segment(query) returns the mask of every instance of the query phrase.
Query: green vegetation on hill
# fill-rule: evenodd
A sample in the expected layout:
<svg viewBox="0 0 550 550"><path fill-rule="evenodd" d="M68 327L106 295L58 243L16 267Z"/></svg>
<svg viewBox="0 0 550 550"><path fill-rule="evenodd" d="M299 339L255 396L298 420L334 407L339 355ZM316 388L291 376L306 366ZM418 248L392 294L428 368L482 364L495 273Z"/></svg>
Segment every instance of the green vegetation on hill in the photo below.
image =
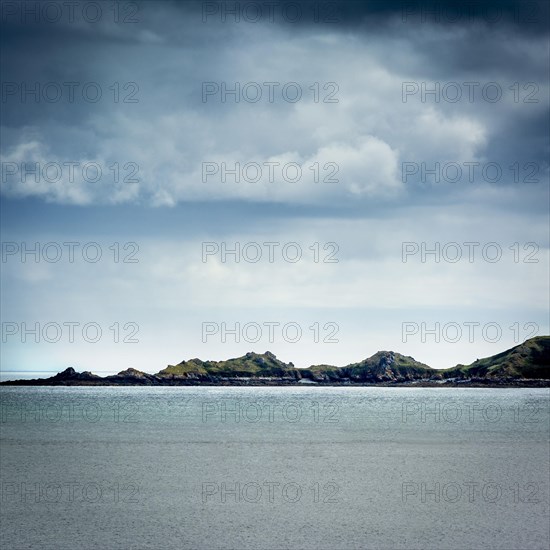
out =
<svg viewBox="0 0 550 550"><path fill-rule="evenodd" d="M208 372L204 365L208 363L196 358L188 361L183 361L176 365L170 365L156 374L159 376L169 376L171 375L176 376L199 375L207 375Z"/></svg>
<svg viewBox="0 0 550 550"><path fill-rule="evenodd" d="M433 376L438 372L428 366L413 359L412 357L389 351L380 351L369 358L344 368L349 371L351 378L374 378L391 380L402 378L407 380L412 379L429 378Z"/></svg>
<svg viewBox="0 0 550 550"><path fill-rule="evenodd" d="M550 336L541 336L532 338L517 346L496 355L487 358L479 359L467 366L459 365L442 373L445 378L453 377L500 378L511 378L546 379L550 378Z"/></svg>
<svg viewBox="0 0 550 550"><path fill-rule="evenodd" d="M208 361L204 362L198 359L193 359L189 361L182 361L181 364L169 366L157 374L162 377L173 376L206 376L231 377L296 377L295 369L292 363L287 364L277 359L275 355L268 351L267 353L261 354L250 352L241 357L229 359L224 361Z"/></svg>
<svg viewBox="0 0 550 550"><path fill-rule="evenodd" d="M270 352L259 354L251 352L241 357L220 361L208 361L204 362L198 359L183 361L176 365L170 365L156 375L160 377L206 378L211 377L274 377L300 379L304 378L319 381L339 381L343 379L350 379L354 381L377 381L410 380L417 378L427 379L434 376L436 371L412 358L394 352L380 351L371 357L360 362L343 367L339 367L328 365L314 365L307 369L295 369L292 363L285 363L277 359L275 355Z"/></svg>
<svg viewBox="0 0 550 550"><path fill-rule="evenodd" d="M100 377L89 372L78 373L71 367L48 379L7 381L1 384L25 385L178 385L210 383L215 384L257 384L280 385L302 383L349 384L378 384L419 383L430 385L445 382L452 384L507 385L550 386L550 336L539 336L531 339L506 351L487 358L477 360L470 365L461 365L445 370L435 370L411 357L390 351L380 351L360 362L341 367L326 365L314 365L306 369L296 369L292 363L284 363L269 351L262 354L250 352L243 356L222 361L203 361L197 358L171 365L156 374L149 374L130 368L111 376Z"/></svg>
<svg viewBox="0 0 550 550"><path fill-rule="evenodd" d="M269 351L263 354L250 352L243 356L222 361L203 361L199 359L193 359L169 366L156 375L162 378L197 378L201 379L215 377L231 378L236 377L273 377L299 380L303 378L321 382L335 382L346 380L357 382L383 382L459 378L531 378L550 379L550 336L541 336L529 340L520 345L499 354L479 360L468 366L462 365L443 371L434 369L410 357L391 351L379 351L372 356L359 362L340 367L329 365L313 365L306 369L296 369L292 363L284 363Z"/></svg>

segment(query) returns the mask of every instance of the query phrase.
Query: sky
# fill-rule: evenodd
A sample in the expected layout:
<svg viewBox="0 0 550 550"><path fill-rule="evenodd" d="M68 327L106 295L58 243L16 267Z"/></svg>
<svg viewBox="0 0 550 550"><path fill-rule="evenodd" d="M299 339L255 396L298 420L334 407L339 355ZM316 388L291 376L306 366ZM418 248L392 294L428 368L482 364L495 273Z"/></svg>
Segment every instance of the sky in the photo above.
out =
<svg viewBox="0 0 550 550"><path fill-rule="evenodd" d="M533 336L549 334L549 3L534 1L270 2L1 2L1 259L2 379L48 376L69 367L107 375L131 367L151 373L190 358L217 360L268 350L299 367L358 362L380 350L393 350L440 369L501 352Z"/></svg>

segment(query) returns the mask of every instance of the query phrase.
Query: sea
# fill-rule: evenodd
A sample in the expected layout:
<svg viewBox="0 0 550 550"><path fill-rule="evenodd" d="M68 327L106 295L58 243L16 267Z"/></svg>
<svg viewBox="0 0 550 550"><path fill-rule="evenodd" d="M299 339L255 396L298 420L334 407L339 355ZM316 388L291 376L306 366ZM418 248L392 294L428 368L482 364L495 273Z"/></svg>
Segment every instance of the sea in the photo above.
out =
<svg viewBox="0 0 550 550"><path fill-rule="evenodd" d="M420 550L497 549L521 550L550 548L550 396L548 388L280 387L4 387L0 388L1 419L0 426L0 549L96 550L101 549L237 549L341 550L354 549Z"/></svg>

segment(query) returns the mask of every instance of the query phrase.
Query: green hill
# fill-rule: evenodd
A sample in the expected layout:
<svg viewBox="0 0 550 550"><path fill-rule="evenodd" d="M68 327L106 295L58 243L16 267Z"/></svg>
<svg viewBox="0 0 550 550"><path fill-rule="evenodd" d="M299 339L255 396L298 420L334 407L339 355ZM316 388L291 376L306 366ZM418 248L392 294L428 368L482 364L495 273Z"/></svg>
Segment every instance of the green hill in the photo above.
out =
<svg viewBox="0 0 550 550"><path fill-rule="evenodd" d="M341 367L323 364L298 369L291 363L281 361L270 351L261 354L250 352L243 356L221 361L203 361L197 358L170 365L156 374L150 374L130 368L110 376L100 377L89 372L78 373L72 367L47 379L5 381L1 384L22 385L197 385L202 383L228 385L232 384L285 385L303 383L338 384L381 384L388 385L409 383L438 386L445 382L451 385L466 384L495 386L510 385L545 387L550 386L550 336L539 336L494 356L476 360L472 365L461 365L445 370L435 370L411 357L390 351L379 351L367 359Z"/></svg>
<svg viewBox="0 0 550 550"><path fill-rule="evenodd" d="M211 380L219 378L255 378L260 377L294 379L307 379L319 382L337 382L346 381L364 383L397 382L438 380L451 378L464 379L501 379L505 378L538 379L550 379L550 336L541 336L530 339L522 344L496 355L475 361L472 365L459 365L447 370L437 370L408 356L391 351L381 351L359 362L340 367L325 364L312 366L306 369L296 369L292 363L283 363L272 353L268 351L263 354L250 352L243 356L222 361L204 361L197 359L183 361L176 365L170 365L156 374L158 378Z"/></svg>
<svg viewBox="0 0 550 550"><path fill-rule="evenodd" d="M538 379L550 379L550 336L539 336L528 340L521 344L496 355L487 358L479 359L470 365L459 365L442 373L445 378L455 377L462 378L515 378Z"/></svg>
<svg viewBox="0 0 550 550"><path fill-rule="evenodd" d="M296 370L291 362L287 364L277 359L273 353L268 351L263 354L250 352L241 357L229 359L224 361L202 361L198 359L193 359L189 361L183 361L176 365L170 365L158 373L158 377L176 377L199 378L212 376L219 377L288 377L297 378Z"/></svg>
<svg viewBox="0 0 550 550"><path fill-rule="evenodd" d="M341 367L326 365L315 365L303 370L300 374L304 377L319 381L338 381L343 379L355 382L375 383L380 382L401 382L416 379L429 379L438 376L437 371L424 364L417 361L411 357L390 351L379 351L372 356L360 362Z"/></svg>
<svg viewBox="0 0 550 550"><path fill-rule="evenodd" d="M415 379L428 379L437 375L437 371L411 357L390 351L380 351L372 356L358 363L351 364L344 368L351 379L366 381L403 381Z"/></svg>

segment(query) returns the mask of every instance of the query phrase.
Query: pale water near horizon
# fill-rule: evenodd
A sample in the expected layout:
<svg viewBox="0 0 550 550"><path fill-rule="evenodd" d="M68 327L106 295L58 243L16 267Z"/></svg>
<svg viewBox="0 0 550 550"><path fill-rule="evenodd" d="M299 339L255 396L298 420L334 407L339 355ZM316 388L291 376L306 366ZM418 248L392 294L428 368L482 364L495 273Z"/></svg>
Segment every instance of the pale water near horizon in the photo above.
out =
<svg viewBox="0 0 550 550"><path fill-rule="evenodd" d="M548 549L550 545L549 497L550 477L550 421L548 389L423 388L171 387L1 387L0 460L1 470L0 547L8 549L333 549Z"/></svg>

